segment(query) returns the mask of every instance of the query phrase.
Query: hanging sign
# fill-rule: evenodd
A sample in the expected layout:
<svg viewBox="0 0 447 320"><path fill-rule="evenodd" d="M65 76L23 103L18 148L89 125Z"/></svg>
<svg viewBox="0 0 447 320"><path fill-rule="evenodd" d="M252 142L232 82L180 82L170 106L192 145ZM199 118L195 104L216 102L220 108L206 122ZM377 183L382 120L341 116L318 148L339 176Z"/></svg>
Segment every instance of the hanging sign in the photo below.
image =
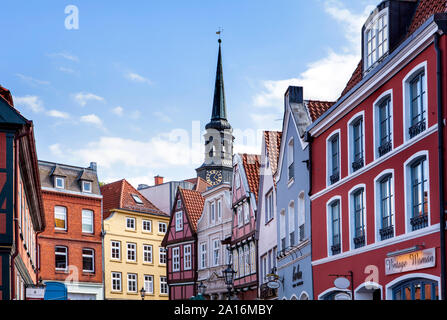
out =
<svg viewBox="0 0 447 320"><path fill-rule="evenodd" d="M27 287L26 288L26 293L25 291L26 296L26 300L42 300L44 299L45 291L45 287L41 286L29 286Z"/></svg>
<svg viewBox="0 0 447 320"><path fill-rule="evenodd" d="M350 286L350 282L347 278L343 277L339 277L334 280L334 286L339 289L346 289Z"/></svg>
<svg viewBox="0 0 447 320"><path fill-rule="evenodd" d="M435 248L426 249L418 251L393 257L385 258L385 274L387 275L421 269L427 268L434 267L436 263L436 252Z"/></svg>

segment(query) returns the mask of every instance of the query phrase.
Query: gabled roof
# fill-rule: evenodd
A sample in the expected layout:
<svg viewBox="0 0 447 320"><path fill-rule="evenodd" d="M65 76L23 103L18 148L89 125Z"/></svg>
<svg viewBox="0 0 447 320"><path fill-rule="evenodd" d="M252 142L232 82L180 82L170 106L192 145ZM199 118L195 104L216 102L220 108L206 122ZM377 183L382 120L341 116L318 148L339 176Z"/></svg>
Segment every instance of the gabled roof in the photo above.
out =
<svg viewBox="0 0 447 320"><path fill-rule="evenodd" d="M185 181L193 184L194 186L192 190L198 191L202 193L206 191L207 189L208 188L212 186L205 180L200 177L195 177L197 178L193 178L184 180Z"/></svg>
<svg viewBox="0 0 447 320"><path fill-rule="evenodd" d="M442 13L447 12L447 0L419 0L415 13L413 17L407 33L405 37L406 39L431 16L436 13ZM363 62L363 59L360 59L360 61L353 73L341 95L339 99L343 97L346 94L360 82L363 78L363 70L362 66Z"/></svg>
<svg viewBox="0 0 447 320"><path fill-rule="evenodd" d="M306 100L305 102L311 118L312 122L319 118L322 114L332 106L335 102L324 101L312 100Z"/></svg>
<svg viewBox="0 0 447 320"><path fill-rule="evenodd" d="M196 233L197 229L197 223L201 216L202 215L205 199L201 194L201 192L193 190L185 189L179 187L178 190L180 194L182 201L184 207L192 228Z"/></svg>
<svg viewBox="0 0 447 320"><path fill-rule="evenodd" d="M169 215L161 211L140 193L126 180L123 179L118 181L104 185L100 189L103 196L103 206L104 218L108 217L113 209L121 209L164 216L170 217ZM133 195L138 196L141 200L142 203L137 203L133 197Z"/></svg>
<svg viewBox="0 0 447 320"><path fill-rule="evenodd" d="M259 184L260 172L260 155L248 154L239 154L240 158L241 157L246 177L247 177L249 187L249 191L254 193L257 202L258 198Z"/></svg>
<svg viewBox="0 0 447 320"><path fill-rule="evenodd" d="M264 137L270 165L272 172L273 176L275 174L278 167L278 162L280 150L280 147L282 132L278 131L264 131Z"/></svg>
<svg viewBox="0 0 447 320"><path fill-rule="evenodd" d="M13 125L15 126L20 125L24 125L29 122L26 118L22 116L18 110L14 106L12 96L9 90L1 86L0 87L0 124Z"/></svg>

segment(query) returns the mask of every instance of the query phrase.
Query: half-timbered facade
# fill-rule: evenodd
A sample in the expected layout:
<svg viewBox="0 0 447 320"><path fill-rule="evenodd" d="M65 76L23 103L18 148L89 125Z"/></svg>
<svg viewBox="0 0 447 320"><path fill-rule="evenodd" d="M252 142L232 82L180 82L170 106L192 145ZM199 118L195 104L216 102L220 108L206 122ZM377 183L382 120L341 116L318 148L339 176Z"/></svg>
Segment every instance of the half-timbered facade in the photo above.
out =
<svg viewBox="0 0 447 320"><path fill-rule="evenodd" d="M39 272L39 264L37 234L45 229L45 219L41 195L33 123L22 116L14 107L13 100L11 94L7 89L0 87L0 300L21 300L25 298L25 286L38 284Z"/></svg>
<svg viewBox="0 0 447 320"><path fill-rule="evenodd" d="M163 240L162 245L167 249L167 262L166 269L170 300L182 300L189 299L197 294L197 274L198 260L197 255L198 251L197 246L197 223L202 213L204 205L204 199L200 192L192 190L184 189L179 187L176 196L172 210L167 232Z"/></svg>
<svg viewBox="0 0 447 320"><path fill-rule="evenodd" d="M238 299L243 300L253 300L257 298L258 291L257 268L257 243L255 235L256 231L256 225L257 203L259 184L260 162L260 156L248 154L236 154L233 158L233 175L232 196L233 218L231 241L233 268L236 273L234 279L234 289Z"/></svg>

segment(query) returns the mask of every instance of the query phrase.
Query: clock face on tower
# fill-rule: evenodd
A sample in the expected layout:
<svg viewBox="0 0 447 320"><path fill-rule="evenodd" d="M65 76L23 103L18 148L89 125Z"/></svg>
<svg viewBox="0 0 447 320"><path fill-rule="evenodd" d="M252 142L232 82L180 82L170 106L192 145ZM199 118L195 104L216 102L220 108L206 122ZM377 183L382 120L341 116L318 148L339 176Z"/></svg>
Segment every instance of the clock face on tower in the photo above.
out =
<svg viewBox="0 0 447 320"><path fill-rule="evenodd" d="M222 172L219 170L211 170L207 172L206 177L206 181L213 186L214 186L221 183L222 181Z"/></svg>

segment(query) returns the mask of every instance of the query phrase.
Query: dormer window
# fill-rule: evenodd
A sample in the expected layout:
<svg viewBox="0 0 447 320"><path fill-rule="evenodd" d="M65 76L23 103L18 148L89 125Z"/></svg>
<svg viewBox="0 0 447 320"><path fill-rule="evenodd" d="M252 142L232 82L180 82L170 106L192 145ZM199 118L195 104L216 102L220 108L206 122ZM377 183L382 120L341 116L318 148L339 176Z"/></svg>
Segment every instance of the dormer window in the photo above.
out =
<svg viewBox="0 0 447 320"><path fill-rule="evenodd" d="M57 175L54 179L54 182L55 188L64 189L65 185L65 179L62 177L57 177Z"/></svg>
<svg viewBox="0 0 447 320"><path fill-rule="evenodd" d="M91 193L92 191L92 182L90 181L82 181L82 192Z"/></svg>
<svg viewBox="0 0 447 320"><path fill-rule="evenodd" d="M143 202L139 196L135 194L132 194L132 196L134 200L137 204L143 204Z"/></svg>
<svg viewBox="0 0 447 320"><path fill-rule="evenodd" d="M388 7L382 10L377 12L370 17L365 25L364 34L364 70L369 71L374 65L378 61L384 56L388 53L389 47L389 34L388 11Z"/></svg>

